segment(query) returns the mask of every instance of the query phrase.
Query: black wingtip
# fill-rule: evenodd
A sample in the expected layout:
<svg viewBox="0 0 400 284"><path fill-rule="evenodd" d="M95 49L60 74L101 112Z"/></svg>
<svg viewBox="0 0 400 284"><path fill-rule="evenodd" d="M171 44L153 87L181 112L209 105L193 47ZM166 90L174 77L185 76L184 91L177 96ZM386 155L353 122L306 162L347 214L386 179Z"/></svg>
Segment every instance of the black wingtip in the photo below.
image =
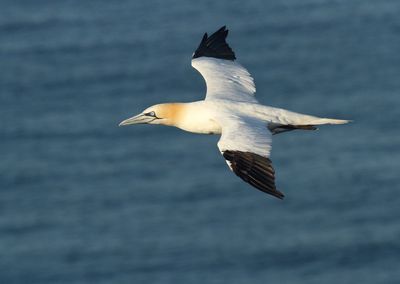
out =
<svg viewBox="0 0 400 284"><path fill-rule="evenodd" d="M229 164L232 171L243 180L259 190L276 197L280 199L284 199L284 194L276 189L275 182L275 171L273 168L272 163L270 159L251 152L246 152L229 150L225 150L222 154L225 159L230 162Z"/></svg>
<svg viewBox="0 0 400 284"><path fill-rule="evenodd" d="M227 43L226 40L229 31L226 28L226 26L223 26L210 36L206 33L204 35L200 44L194 53L193 58L203 57L212 57L221 59L232 60L232 61L236 59L235 54Z"/></svg>

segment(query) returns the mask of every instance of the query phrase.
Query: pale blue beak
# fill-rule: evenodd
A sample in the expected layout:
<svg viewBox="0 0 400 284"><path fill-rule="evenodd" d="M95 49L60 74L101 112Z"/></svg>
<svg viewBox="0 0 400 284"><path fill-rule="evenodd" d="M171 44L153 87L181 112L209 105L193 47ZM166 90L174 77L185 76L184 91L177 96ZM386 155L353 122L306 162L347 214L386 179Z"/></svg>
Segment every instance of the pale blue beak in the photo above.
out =
<svg viewBox="0 0 400 284"><path fill-rule="evenodd" d="M145 124L150 122L154 120L155 118L150 116L146 116L146 115L142 113L140 114L135 116L127 119L121 122L119 125L120 126L130 125L135 124Z"/></svg>

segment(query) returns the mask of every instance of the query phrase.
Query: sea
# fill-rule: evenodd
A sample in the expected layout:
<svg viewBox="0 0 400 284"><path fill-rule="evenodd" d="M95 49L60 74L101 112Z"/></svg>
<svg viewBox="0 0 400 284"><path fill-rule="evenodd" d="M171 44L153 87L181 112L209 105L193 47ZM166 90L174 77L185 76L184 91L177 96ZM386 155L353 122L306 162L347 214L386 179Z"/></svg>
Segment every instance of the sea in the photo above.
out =
<svg viewBox="0 0 400 284"><path fill-rule="evenodd" d="M187 284L335 283L400 284L400 0L308 0L200 1L122 0L104 1L0 0L0 284L181 283ZM229 30L228 41L239 61L255 78L259 103L318 116L353 120L349 125L319 127L319 131L294 131L273 136L272 160L278 189L285 193L285 200L280 200L256 190L230 172L216 145L219 136L193 134L169 127L144 125L117 127L120 122L159 102L188 102L203 99L206 91L203 79L191 65L191 57L205 32L210 34L225 24Z"/></svg>

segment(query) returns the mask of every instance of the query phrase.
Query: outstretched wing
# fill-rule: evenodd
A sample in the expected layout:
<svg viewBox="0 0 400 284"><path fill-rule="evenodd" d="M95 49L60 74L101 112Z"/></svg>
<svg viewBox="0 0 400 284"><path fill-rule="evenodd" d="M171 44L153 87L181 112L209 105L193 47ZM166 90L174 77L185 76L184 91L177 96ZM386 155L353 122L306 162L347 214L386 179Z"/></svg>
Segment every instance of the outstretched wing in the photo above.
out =
<svg viewBox="0 0 400 284"><path fill-rule="evenodd" d="M257 102L254 96L256 89L253 79L247 70L241 65L234 61L236 58L234 53L226 42L226 38L228 34L228 30L224 26L209 37L206 32L199 46L193 55L192 66L201 73L206 83L207 87L206 99L221 99L246 102Z"/></svg>
<svg viewBox="0 0 400 284"><path fill-rule="evenodd" d="M260 190L281 199L285 196L275 188L275 171L269 158L272 144L272 136L263 123L249 118L244 118L236 117L234 118L226 118L223 125L221 138L218 143L218 147L230 168L235 174L248 183Z"/></svg>

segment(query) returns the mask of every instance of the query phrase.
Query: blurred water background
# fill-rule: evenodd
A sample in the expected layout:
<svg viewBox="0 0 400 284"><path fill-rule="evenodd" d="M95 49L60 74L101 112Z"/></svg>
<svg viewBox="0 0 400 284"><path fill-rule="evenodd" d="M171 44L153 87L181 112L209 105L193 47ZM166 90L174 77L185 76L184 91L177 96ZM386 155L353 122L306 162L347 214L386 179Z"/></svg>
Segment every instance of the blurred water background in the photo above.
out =
<svg viewBox="0 0 400 284"><path fill-rule="evenodd" d="M357 0L213 1L49 1L2 1L0 6L0 283L400 283L400 177L400 128L400 2L396 0L372 1ZM272 157L277 174L277 185L287 196L282 202L253 189L229 171L216 146L218 137L189 134L176 129L155 126L117 127L120 121L155 103L198 100L204 98L205 86L202 78L190 65L191 55L205 32L212 32L226 24L230 30L229 42L241 63L250 70L257 84L257 97L261 103L315 115L355 120L351 125L324 127L316 132L291 132L274 137Z"/></svg>

